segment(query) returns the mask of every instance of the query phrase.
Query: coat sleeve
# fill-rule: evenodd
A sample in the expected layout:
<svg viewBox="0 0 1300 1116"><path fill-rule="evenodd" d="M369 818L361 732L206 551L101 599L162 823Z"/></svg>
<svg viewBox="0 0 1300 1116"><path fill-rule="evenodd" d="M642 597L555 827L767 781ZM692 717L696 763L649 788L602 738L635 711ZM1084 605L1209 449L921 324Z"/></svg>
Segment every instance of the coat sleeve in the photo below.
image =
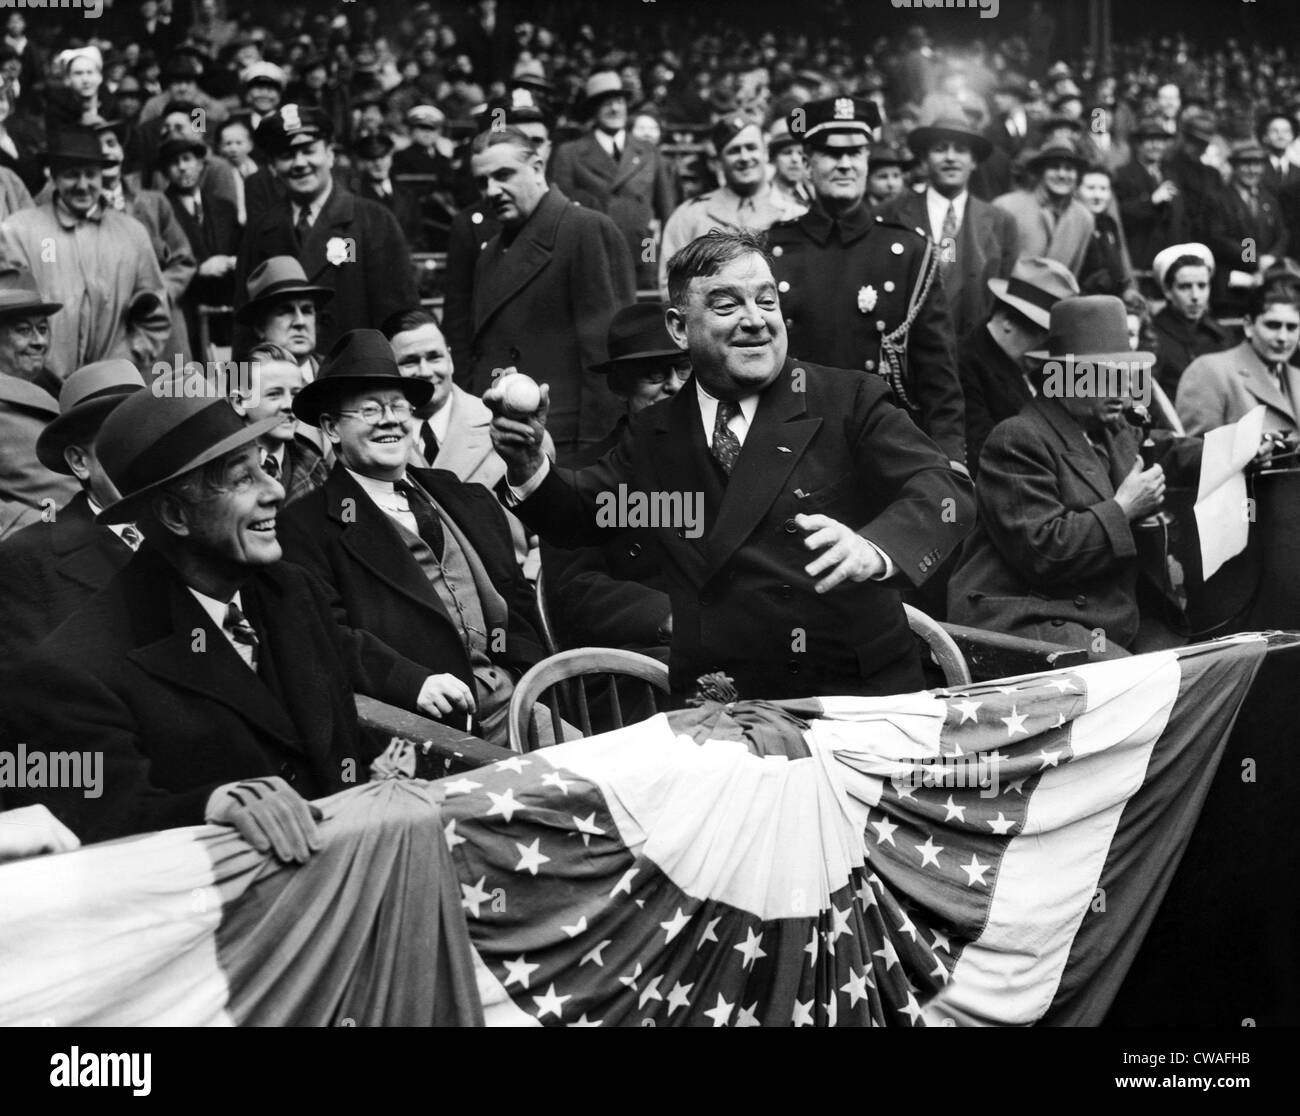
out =
<svg viewBox="0 0 1300 1116"><path fill-rule="evenodd" d="M158 206L158 224L160 241L155 248L168 296L173 306L177 304L188 288L197 270L197 263L187 237L170 204L165 203Z"/></svg>
<svg viewBox="0 0 1300 1116"><path fill-rule="evenodd" d="M653 205L655 216L665 222L675 210L677 203L675 186L667 158L661 152L657 152L655 173Z"/></svg>
<svg viewBox="0 0 1300 1116"><path fill-rule="evenodd" d="M137 260L130 303L133 308L142 295L159 296L159 304L147 312L128 311L128 343L132 359L141 368L151 366L161 353L171 331L170 303L161 270L144 226L130 217L130 246L134 249Z"/></svg>
<svg viewBox="0 0 1300 1116"><path fill-rule="evenodd" d="M860 378L854 402L851 431L855 475L861 488L878 494L887 506L857 533L888 554L898 568L898 574L915 586L924 583L973 528L975 504L972 482L950 466L950 451L920 433L909 416L886 397L884 386L879 380Z"/></svg>
<svg viewBox="0 0 1300 1116"><path fill-rule="evenodd" d="M548 592L548 602L561 630L570 632L583 644L635 650L660 645L659 630L671 613L671 604L666 592L637 581L621 578L612 572L605 549L595 546L570 551L543 545L542 558Z"/></svg>
<svg viewBox="0 0 1300 1116"><path fill-rule="evenodd" d="M557 146L552 157L548 177L550 182L561 190L566 196L573 197L579 188L576 178L576 162L574 158L574 140Z"/></svg>
<svg viewBox="0 0 1300 1116"><path fill-rule="evenodd" d="M959 371L964 399L967 460L972 476L977 476L978 464L981 451L995 424L985 392L982 376L973 362L960 364Z"/></svg>
<svg viewBox="0 0 1300 1116"><path fill-rule="evenodd" d="M1228 398L1222 382L1226 372L1217 363L1198 358L1189 364L1178 381L1175 408L1188 435L1203 434L1228 423Z"/></svg>
<svg viewBox="0 0 1300 1116"><path fill-rule="evenodd" d="M1048 587L1101 577L1116 569L1120 561L1136 555L1136 545L1126 517L1114 498L1103 499L1086 508L1068 508L1061 498L1060 462L1041 441L1014 419L995 427L982 454L978 492L979 519L1002 558L1030 583Z"/></svg>

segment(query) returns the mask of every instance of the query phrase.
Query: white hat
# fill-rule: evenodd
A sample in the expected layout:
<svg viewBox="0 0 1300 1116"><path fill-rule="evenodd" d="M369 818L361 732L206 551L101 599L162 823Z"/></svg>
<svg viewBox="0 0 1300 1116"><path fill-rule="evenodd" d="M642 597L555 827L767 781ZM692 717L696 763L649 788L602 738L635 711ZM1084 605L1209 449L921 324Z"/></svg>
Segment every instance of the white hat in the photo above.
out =
<svg viewBox="0 0 1300 1116"><path fill-rule="evenodd" d="M1212 276L1215 270L1215 261L1212 253L1206 245L1193 242L1168 246L1155 255L1153 263L1153 274L1163 289L1165 285L1167 272L1174 262L1184 256L1194 256L1202 260Z"/></svg>
<svg viewBox="0 0 1300 1116"><path fill-rule="evenodd" d="M261 61L251 64L241 72L240 79L242 85L246 86L255 81L261 81L276 85L282 90L286 87L288 80L287 75L283 68L271 62Z"/></svg>

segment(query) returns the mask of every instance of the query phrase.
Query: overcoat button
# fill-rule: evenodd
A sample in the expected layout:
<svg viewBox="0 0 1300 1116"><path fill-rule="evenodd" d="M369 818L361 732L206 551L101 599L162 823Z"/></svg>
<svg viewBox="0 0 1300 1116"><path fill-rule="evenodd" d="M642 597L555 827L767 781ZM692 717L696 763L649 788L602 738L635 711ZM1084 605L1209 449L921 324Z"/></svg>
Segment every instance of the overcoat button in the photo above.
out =
<svg viewBox="0 0 1300 1116"><path fill-rule="evenodd" d="M637 543L633 543L629 548L628 552L628 556L635 559L641 553L642 549L641 544Z"/></svg>
<svg viewBox="0 0 1300 1116"><path fill-rule="evenodd" d="M802 664L797 661L791 660L788 664L788 672L792 675L797 675L801 673L802 668Z"/></svg>
<svg viewBox="0 0 1300 1116"><path fill-rule="evenodd" d="M1088 601L1085 595L1080 594L1074 598L1074 603L1076 607L1083 608L1087 605Z"/></svg>
<svg viewBox="0 0 1300 1116"><path fill-rule="evenodd" d="M886 292L891 292L895 290L896 284L891 280L887 280L883 282L883 287Z"/></svg>
<svg viewBox="0 0 1300 1116"><path fill-rule="evenodd" d="M898 242L892 243L891 250L894 255L900 255L904 253L904 248L902 244Z"/></svg>
<svg viewBox="0 0 1300 1116"><path fill-rule="evenodd" d="M786 533L793 534L797 533L798 529L798 525L795 519L792 517L784 521L783 528Z"/></svg>
<svg viewBox="0 0 1300 1116"><path fill-rule="evenodd" d="M864 362L864 366L865 370L869 372L874 371L877 363L873 360L868 359Z"/></svg>
<svg viewBox="0 0 1300 1116"><path fill-rule="evenodd" d="M778 283L778 291L781 293L787 293L790 289L790 285L788 281L783 280Z"/></svg>
<svg viewBox="0 0 1300 1116"><path fill-rule="evenodd" d="M787 600L792 599L794 594L793 588L790 584L785 584L780 587L779 594L780 597Z"/></svg>
<svg viewBox="0 0 1300 1116"><path fill-rule="evenodd" d="M887 323L883 320L877 320L876 325L876 329L881 332L885 331L887 327Z"/></svg>

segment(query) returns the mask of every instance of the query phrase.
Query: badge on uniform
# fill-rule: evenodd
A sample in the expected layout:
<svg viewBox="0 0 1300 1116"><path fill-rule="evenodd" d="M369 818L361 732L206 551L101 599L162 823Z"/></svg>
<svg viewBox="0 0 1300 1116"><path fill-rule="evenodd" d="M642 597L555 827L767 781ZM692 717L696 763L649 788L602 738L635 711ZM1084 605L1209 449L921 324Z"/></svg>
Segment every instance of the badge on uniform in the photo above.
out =
<svg viewBox="0 0 1300 1116"><path fill-rule="evenodd" d="M874 287L869 285L860 288L857 297L857 305L860 312L865 314L873 310L876 305L878 296Z"/></svg>
<svg viewBox="0 0 1300 1116"><path fill-rule="evenodd" d="M354 258L349 240L341 237L333 237L327 242L325 255L328 262L333 265L337 266Z"/></svg>

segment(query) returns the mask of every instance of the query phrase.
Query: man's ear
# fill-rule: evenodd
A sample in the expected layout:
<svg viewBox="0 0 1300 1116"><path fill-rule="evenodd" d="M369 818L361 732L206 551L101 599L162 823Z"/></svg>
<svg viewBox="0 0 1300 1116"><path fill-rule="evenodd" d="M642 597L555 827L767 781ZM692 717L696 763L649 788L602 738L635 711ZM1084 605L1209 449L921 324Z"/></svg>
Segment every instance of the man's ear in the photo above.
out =
<svg viewBox="0 0 1300 1116"><path fill-rule="evenodd" d="M188 521L189 508L184 502L172 493L164 493L154 499L153 508L156 519L168 532L179 537L188 537L191 533L191 527Z"/></svg>
<svg viewBox="0 0 1300 1116"><path fill-rule="evenodd" d="M332 416L324 414L319 417L319 428L331 444L337 445L341 443L341 438L338 432L337 426Z"/></svg>
<svg viewBox="0 0 1300 1116"><path fill-rule="evenodd" d="M681 311L675 307L669 306L665 314L665 324L672 339L679 349L686 351L688 347L686 324L684 316Z"/></svg>
<svg viewBox="0 0 1300 1116"><path fill-rule="evenodd" d="M248 415L248 409L244 402L243 397L239 392L235 391L228 394L228 401L237 414L246 419Z"/></svg>
<svg viewBox="0 0 1300 1116"><path fill-rule="evenodd" d="M63 455L65 461L79 482L89 479L90 471L86 463L86 454L82 447L75 445L70 445L65 447Z"/></svg>

